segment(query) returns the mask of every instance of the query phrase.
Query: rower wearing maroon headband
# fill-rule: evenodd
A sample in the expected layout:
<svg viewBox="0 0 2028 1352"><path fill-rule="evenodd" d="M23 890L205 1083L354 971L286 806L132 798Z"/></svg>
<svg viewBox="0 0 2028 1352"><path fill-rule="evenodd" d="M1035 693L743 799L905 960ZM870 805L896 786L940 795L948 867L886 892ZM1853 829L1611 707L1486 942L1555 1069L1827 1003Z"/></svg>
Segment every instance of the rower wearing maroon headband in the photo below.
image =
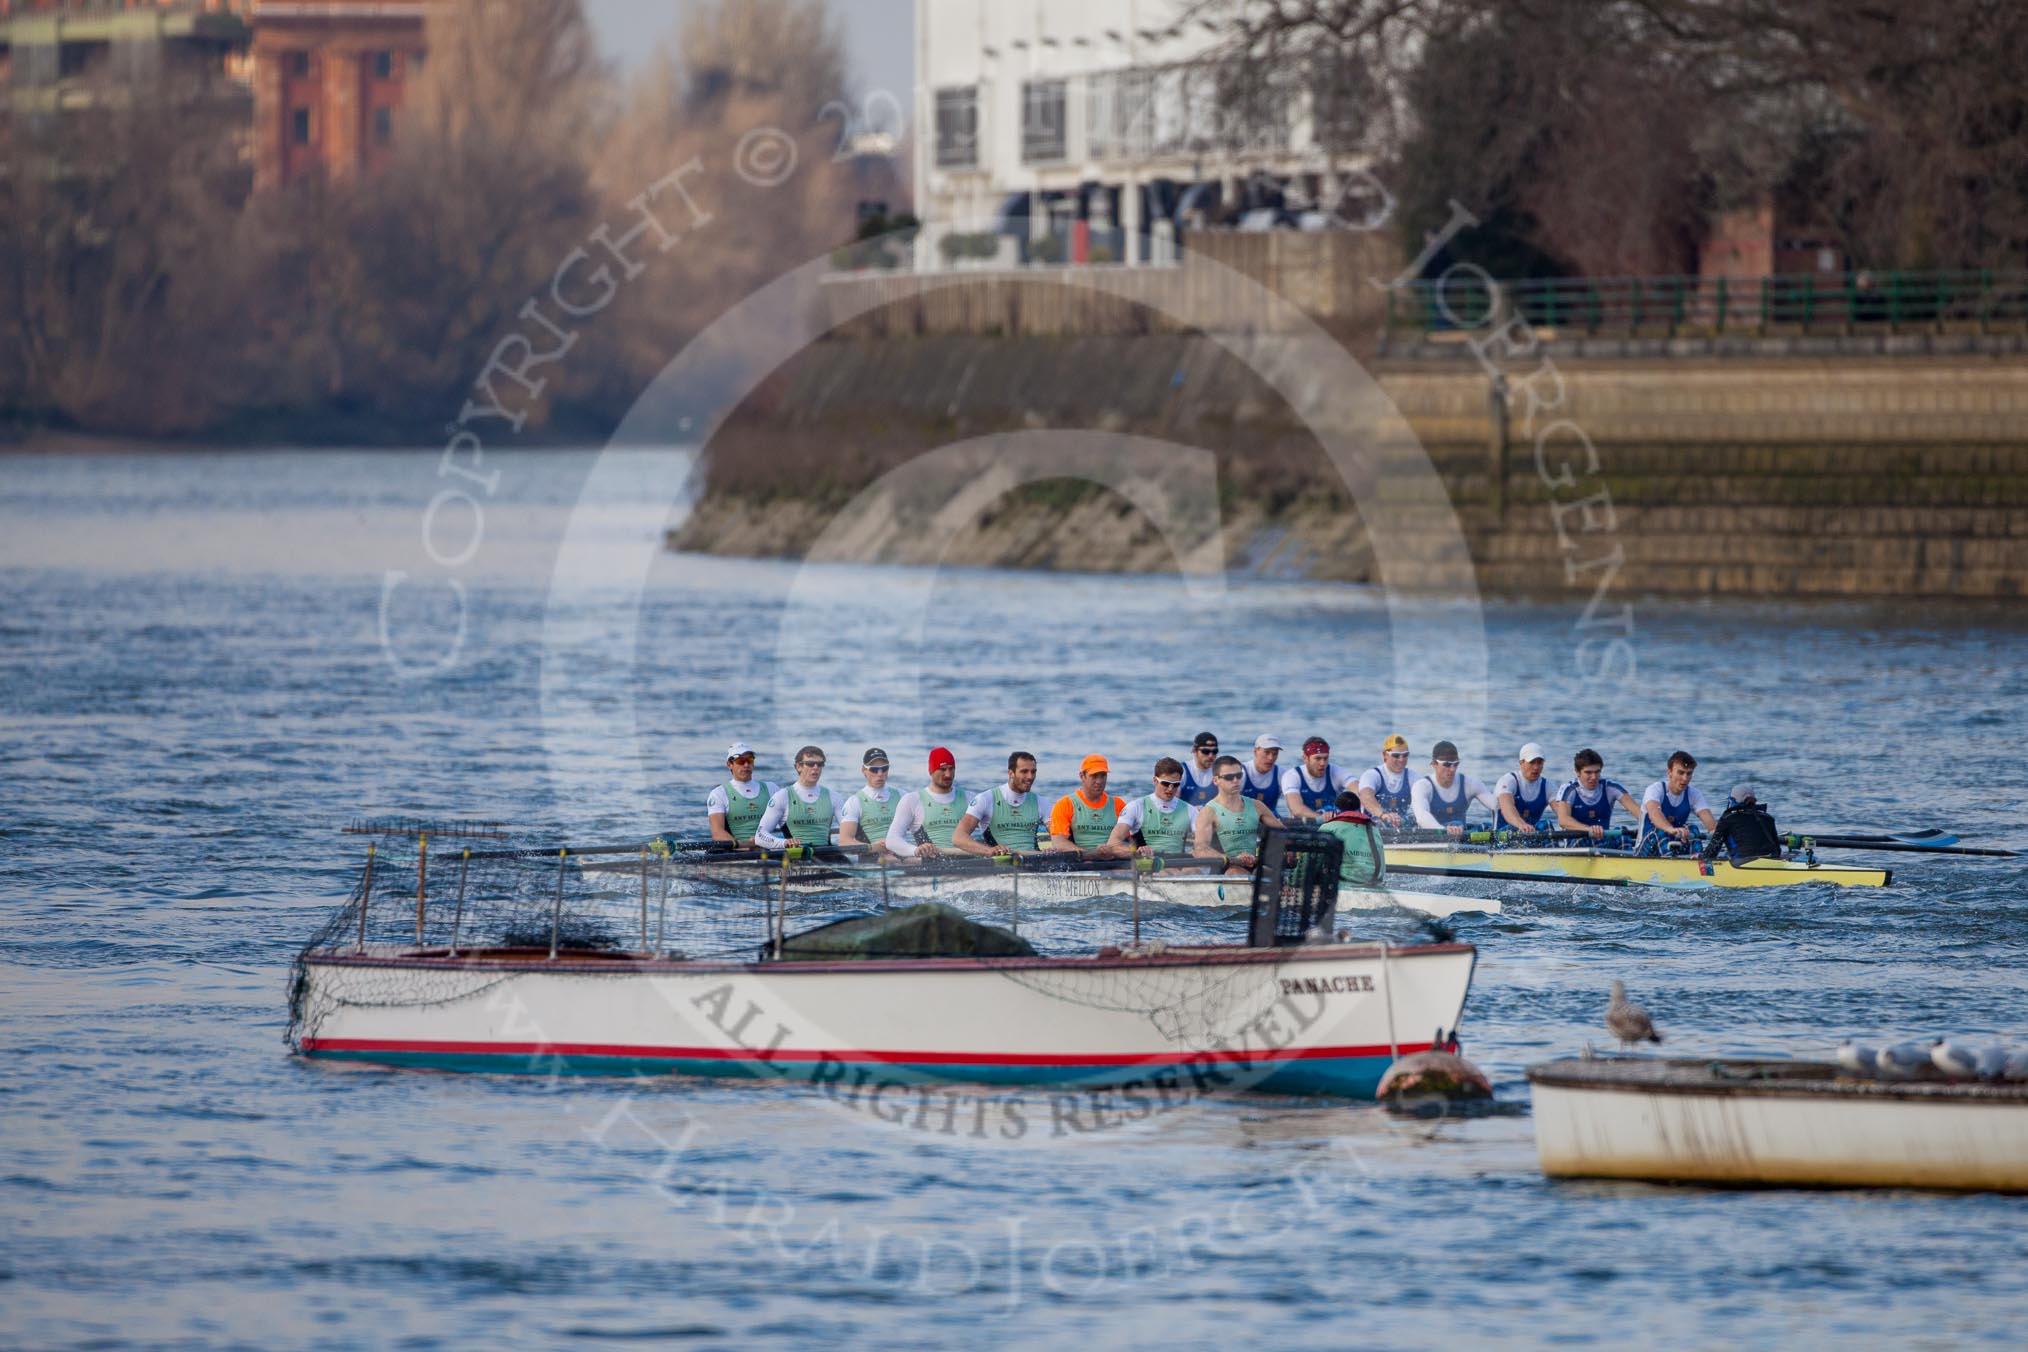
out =
<svg viewBox="0 0 2028 1352"><path fill-rule="evenodd" d="M1330 762L1330 746L1322 736L1313 736L1303 744L1301 764L1283 771L1281 780L1282 816L1296 820L1313 820L1335 811L1338 795L1348 789L1356 789L1352 776Z"/></svg>

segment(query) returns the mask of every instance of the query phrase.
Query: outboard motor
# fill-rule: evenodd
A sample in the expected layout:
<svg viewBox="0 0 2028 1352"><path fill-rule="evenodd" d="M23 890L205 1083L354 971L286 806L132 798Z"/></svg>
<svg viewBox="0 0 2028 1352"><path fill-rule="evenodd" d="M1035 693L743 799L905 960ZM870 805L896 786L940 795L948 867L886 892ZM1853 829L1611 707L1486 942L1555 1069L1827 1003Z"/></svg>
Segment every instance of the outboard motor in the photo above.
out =
<svg viewBox="0 0 2028 1352"><path fill-rule="evenodd" d="M1343 854L1343 844L1332 835L1312 829L1285 827L1264 830L1253 875L1249 947L1289 946L1329 939L1335 930L1335 913Z"/></svg>

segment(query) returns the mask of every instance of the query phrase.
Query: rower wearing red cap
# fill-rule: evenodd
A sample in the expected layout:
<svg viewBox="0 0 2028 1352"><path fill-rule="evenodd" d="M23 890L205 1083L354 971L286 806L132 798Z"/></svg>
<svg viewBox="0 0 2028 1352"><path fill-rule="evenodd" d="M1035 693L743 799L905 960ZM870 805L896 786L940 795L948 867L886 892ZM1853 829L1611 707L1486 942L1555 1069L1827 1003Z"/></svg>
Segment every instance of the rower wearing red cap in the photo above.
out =
<svg viewBox="0 0 2028 1352"><path fill-rule="evenodd" d="M1283 772L1280 785L1282 815L1293 820L1314 820L1335 811L1339 794L1355 787L1351 776L1330 762L1330 746L1322 736L1312 736L1303 745L1301 763Z"/></svg>
<svg viewBox="0 0 2028 1352"><path fill-rule="evenodd" d="M1109 765L1104 755L1090 754L1080 764L1080 788L1056 802L1051 812L1049 823L1052 850L1074 850L1099 858L1129 857L1133 852L1132 845L1115 846L1108 843L1125 805L1123 800L1108 793Z"/></svg>
<svg viewBox="0 0 2028 1352"><path fill-rule="evenodd" d="M939 858L947 849L967 807L967 798L955 785L956 760L949 748L937 747L928 754L928 785L901 796L883 842L890 853L907 863Z"/></svg>

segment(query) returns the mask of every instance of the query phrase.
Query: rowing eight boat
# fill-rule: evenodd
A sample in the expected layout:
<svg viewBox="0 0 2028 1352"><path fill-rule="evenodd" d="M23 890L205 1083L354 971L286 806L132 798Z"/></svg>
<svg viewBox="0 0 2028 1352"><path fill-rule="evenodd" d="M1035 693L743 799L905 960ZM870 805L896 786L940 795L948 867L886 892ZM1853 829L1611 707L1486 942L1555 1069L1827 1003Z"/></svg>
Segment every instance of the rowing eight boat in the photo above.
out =
<svg viewBox="0 0 2028 1352"><path fill-rule="evenodd" d="M1589 879L1621 879L1645 885L1690 889L1716 887L1739 888L1825 883L1847 886L1885 886L1892 880L1890 870L1840 866L1797 860L1758 859L1739 864L1715 860L1707 872L1695 857L1641 857L1614 851L1561 848L1532 849L1507 847L1492 849L1436 844L1389 844L1386 848L1390 862L1441 864L1450 868L1495 870Z"/></svg>

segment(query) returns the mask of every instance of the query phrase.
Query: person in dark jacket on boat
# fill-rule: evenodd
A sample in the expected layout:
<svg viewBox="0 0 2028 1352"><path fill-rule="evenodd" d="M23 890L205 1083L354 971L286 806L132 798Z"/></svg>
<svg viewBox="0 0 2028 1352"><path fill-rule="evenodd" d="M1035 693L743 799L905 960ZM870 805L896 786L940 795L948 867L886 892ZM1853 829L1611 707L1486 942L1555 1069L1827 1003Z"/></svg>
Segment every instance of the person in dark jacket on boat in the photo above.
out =
<svg viewBox="0 0 2028 1352"><path fill-rule="evenodd" d="M1780 834L1771 813L1757 801L1757 792L1751 784L1741 783L1732 789L1727 806L1720 816L1701 853L1703 862L1710 863L1724 850L1729 861L1735 863L1761 858L1780 858L1782 851Z"/></svg>

